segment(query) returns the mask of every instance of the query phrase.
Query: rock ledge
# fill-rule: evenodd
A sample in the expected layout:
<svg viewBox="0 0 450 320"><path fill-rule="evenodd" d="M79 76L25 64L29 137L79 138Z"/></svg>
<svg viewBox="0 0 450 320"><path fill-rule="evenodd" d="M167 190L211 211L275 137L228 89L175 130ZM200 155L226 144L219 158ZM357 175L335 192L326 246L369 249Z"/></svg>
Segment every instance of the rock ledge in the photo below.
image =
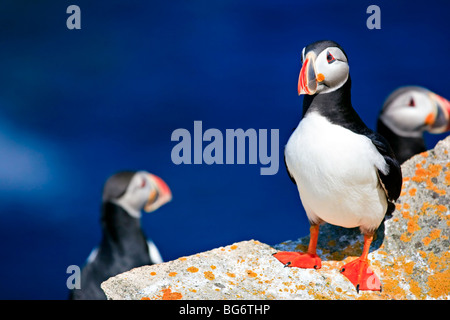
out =
<svg viewBox="0 0 450 320"><path fill-rule="evenodd" d="M322 259L322 269L316 270L285 268L271 255L278 250L290 250L305 251L310 237L287 241L272 247L255 240L245 241L157 265L137 268L111 278L101 284L109 299L199 299L415 299L450 299L450 196L450 163L449 158L450 136L437 144L435 148L414 157L403 164L403 184L402 193L396 205L396 211L380 226L369 256L372 267L380 278L383 286L383 292L361 292L357 294L352 284L338 272L340 267L361 254L363 238L358 229L346 229L330 225L323 225L319 236L318 253Z"/></svg>

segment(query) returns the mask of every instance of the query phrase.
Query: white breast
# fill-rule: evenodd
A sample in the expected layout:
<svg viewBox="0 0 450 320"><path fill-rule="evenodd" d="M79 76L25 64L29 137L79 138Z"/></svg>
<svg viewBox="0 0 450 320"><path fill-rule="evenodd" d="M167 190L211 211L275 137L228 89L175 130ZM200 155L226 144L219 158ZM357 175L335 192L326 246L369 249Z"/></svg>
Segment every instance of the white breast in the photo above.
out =
<svg viewBox="0 0 450 320"><path fill-rule="evenodd" d="M336 225L349 228L359 226L364 230L372 230L378 227L384 216L387 206L386 196L379 182L376 169L379 168L382 172L387 173L387 166L381 154L380 154L367 136L357 134L340 126L333 124L317 113L310 113L303 119L288 141L285 151L286 161L290 172L296 180L302 202L309 219L314 222L320 220Z"/></svg>

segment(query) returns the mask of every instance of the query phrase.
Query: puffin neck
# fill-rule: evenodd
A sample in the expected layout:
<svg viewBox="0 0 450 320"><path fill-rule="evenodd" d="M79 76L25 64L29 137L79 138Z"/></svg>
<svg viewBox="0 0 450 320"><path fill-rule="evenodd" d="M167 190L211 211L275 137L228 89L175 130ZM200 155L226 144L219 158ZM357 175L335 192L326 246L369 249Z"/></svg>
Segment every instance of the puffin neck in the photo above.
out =
<svg viewBox="0 0 450 320"><path fill-rule="evenodd" d="M321 113L324 112L328 109L330 109L330 102L334 106L343 108L342 107L351 106L351 80L349 75L348 79L343 86L336 90L331 92L326 93L310 95L305 95L303 102L303 112L304 116L307 112L317 111Z"/></svg>
<svg viewBox="0 0 450 320"><path fill-rule="evenodd" d="M127 211L120 206L114 203L110 202L105 202L102 207L102 215L101 222L104 236L109 238L115 243L119 243L126 240L136 236L137 235L142 236L142 232L140 226L140 219L135 218L130 215Z"/></svg>
<svg viewBox="0 0 450 320"><path fill-rule="evenodd" d="M345 84L337 90L327 93L311 95L305 96L303 102L303 117L312 112L317 112L332 123L342 126L356 133L361 134L366 133L368 129L367 127L353 108L351 101L351 80L350 74Z"/></svg>

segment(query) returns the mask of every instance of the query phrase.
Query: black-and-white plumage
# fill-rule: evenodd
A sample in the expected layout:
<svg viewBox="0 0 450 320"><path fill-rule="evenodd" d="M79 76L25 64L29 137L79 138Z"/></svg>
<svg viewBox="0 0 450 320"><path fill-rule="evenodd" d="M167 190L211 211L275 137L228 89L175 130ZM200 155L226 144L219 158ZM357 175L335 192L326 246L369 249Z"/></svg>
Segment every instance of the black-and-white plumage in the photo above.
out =
<svg viewBox="0 0 450 320"><path fill-rule="evenodd" d="M307 254L279 253L275 256L282 262L291 266L320 268L320 258L317 257L316 248L319 224L324 222L348 228L359 227L368 238L368 246L370 246L371 237L382 221L386 213L394 208L393 203L400 195L402 180L401 169L389 144L383 137L366 126L353 108L351 101L351 82L347 57L342 48L334 41L320 41L311 44L304 48L302 54L303 65L299 77L299 94L306 94L303 103L303 118L289 139L285 149L285 162L290 177L297 185L302 203L312 226L311 241Z"/></svg>
<svg viewBox="0 0 450 320"><path fill-rule="evenodd" d="M163 259L154 243L145 237L140 225L141 209L150 212L156 210L162 205L170 201L172 197L170 189L164 181L158 177L145 171L124 171L111 176L105 184L103 194L101 224L103 235L100 245L91 252L84 267L81 272L80 289L72 289L70 293L70 299L107 299L100 286L101 283L111 277L139 266L161 263Z"/></svg>
<svg viewBox="0 0 450 320"><path fill-rule="evenodd" d="M310 207L307 213L311 221L325 221L345 227L361 227L365 230L374 230L379 226L387 210L387 202L398 199L401 188L401 169L386 139L366 126L353 108L351 101L351 82L346 54L337 43L329 41L320 41L307 46L303 53L316 54L315 74L324 74L325 80L318 83L315 93L306 95L303 104L303 118L286 145L285 154L287 168L299 188L300 196L306 200L306 206ZM335 86L326 80L332 75ZM361 192L361 188L368 188L367 192ZM329 65L327 60L335 59Z"/></svg>
<svg viewBox="0 0 450 320"><path fill-rule="evenodd" d="M438 95L425 88L417 86L406 86L399 88L390 94L386 100L380 113L377 124L377 132L386 138L391 146L399 162L402 163L417 154L427 150L423 135L425 131L436 134L450 131L450 102Z"/></svg>

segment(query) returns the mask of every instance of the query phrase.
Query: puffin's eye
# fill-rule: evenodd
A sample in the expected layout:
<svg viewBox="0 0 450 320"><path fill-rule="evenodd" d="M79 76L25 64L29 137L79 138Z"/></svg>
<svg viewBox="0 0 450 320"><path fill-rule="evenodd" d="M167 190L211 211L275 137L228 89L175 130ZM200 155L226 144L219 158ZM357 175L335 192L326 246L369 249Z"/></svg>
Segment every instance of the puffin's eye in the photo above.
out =
<svg viewBox="0 0 450 320"><path fill-rule="evenodd" d="M146 179L144 178L143 177L140 187L143 188L146 186Z"/></svg>
<svg viewBox="0 0 450 320"><path fill-rule="evenodd" d="M335 61L336 61L335 57L329 52L327 52L327 61L329 64Z"/></svg>
<svg viewBox="0 0 450 320"><path fill-rule="evenodd" d="M413 107L415 107L415 102L413 98L411 98L409 102L408 106Z"/></svg>

